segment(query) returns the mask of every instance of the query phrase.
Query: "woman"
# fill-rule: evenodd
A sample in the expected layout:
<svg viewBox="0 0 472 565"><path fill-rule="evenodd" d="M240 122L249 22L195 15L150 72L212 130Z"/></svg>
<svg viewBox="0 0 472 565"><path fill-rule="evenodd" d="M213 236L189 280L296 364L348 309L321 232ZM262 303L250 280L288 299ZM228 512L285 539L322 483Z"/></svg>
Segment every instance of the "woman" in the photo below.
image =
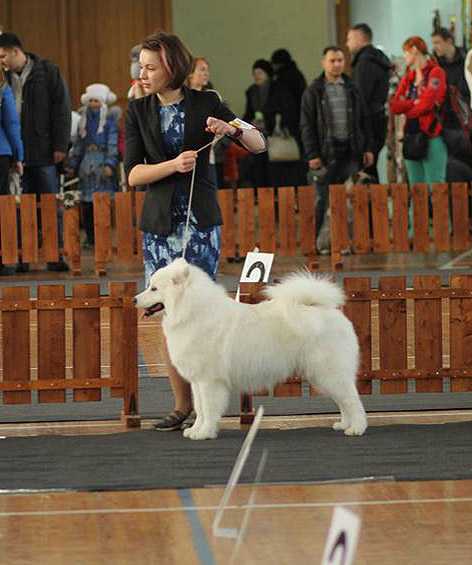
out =
<svg viewBox="0 0 472 565"><path fill-rule="evenodd" d="M18 115L12 90L5 80L2 70L0 68L0 195L6 195L10 194L9 187L9 174L12 167L20 176L23 172L24 149L21 137L20 124Z"/></svg>
<svg viewBox="0 0 472 565"><path fill-rule="evenodd" d="M201 91L205 90L206 91L211 90L216 93L217 93L221 100L220 94L215 90L209 80L210 76L209 65L208 61L203 57L197 57L193 59L191 71L186 81L187 86L192 89ZM209 162L209 169L210 179L218 188L220 185L217 173L215 153L215 146L219 140L215 140L210 149Z"/></svg>
<svg viewBox="0 0 472 565"><path fill-rule="evenodd" d="M273 134L276 124L276 115L280 115L280 126L297 139L299 135L299 118L297 114L295 101L290 93L281 83L272 80L273 74L273 69L269 61L258 59L253 64L252 72L254 83L246 90L246 107L244 120L252 123L268 136ZM272 179L269 170L268 154L263 154L250 159L252 163L250 176L251 175L254 186L270 186L274 184L285 184L278 174L278 179ZM285 171L282 171L285 178Z"/></svg>
<svg viewBox="0 0 472 565"><path fill-rule="evenodd" d="M409 153L405 154L405 165L410 185L423 182L432 183L445 183L448 154L446 145L441 136L442 128L440 113L441 107L445 100L447 87L445 72L433 59L429 58L427 46L423 39L415 36L406 40L403 45L403 52L407 66L407 70L390 102L390 108L393 114L404 114L406 118L404 133L404 155L406 147L405 139L409 136L414 136L421 132L427 136L427 147L426 154L419 158L409 158Z"/></svg>
<svg viewBox="0 0 472 565"><path fill-rule="evenodd" d="M208 61L203 57L197 57L193 59L191 70L187 80L186 85L190 88L197 90L206 90L213 89L213 87L209 80L210 76L209 65Z"/></svg>
<svg viewBox="0 0 472 565"><path fill-rule="evenodd" d="M143 43L140 54L141 82L147 96L130 102L126 125L126 143L125 168L130 186L148 185L140 225L143 232L143 244L146 284L154 272L183 254L182 240L186 221L191 171L196 167L186 257L188 261L200 267L214 278L216 274L220 252L220 232L221 216L216 195L216 188L209 179L209 146L214 135L228 135L236 138L252 152L265 152L265 139L256 129L242 129L228 124L236 117L220 100L215 93L188 89L184 83L191 69L192 56L177 36L161 32L150 35ZM180 429L192 410L190 385L185 382L172 365L166 352L168 372L175 399L175 410L155 426L160 432Z"/></svg>

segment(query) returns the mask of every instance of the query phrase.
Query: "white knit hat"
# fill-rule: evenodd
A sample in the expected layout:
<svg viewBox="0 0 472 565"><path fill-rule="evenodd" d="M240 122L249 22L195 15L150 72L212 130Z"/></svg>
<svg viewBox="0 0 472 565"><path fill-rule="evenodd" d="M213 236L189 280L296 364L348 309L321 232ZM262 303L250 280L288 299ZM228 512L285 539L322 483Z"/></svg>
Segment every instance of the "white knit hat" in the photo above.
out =
<svg viewBox="0 0 472 565"><path fill-rule="evenodd" d="M104 129L109 111L108 105L113 104L117 98L107 85L99 83L95 83L86 87L86 91L81 97L81 103L86 107L91 99L95 99L101 102L99 121L97 132L97 134L101 134ZM79 136L82 138L86 138L87 116L87 112L85 107L81 112L81 116L78 127Z"/></svg>
<svg viewBox="0 0 472 565"><path fill-rule="evenodd" d="M107 85L99 83L95 83L86 87L86 91L81 97L81 104L86 105L92 99L100 100L104 104L113 104L117 99L116 95L113 93Z"/></svg>

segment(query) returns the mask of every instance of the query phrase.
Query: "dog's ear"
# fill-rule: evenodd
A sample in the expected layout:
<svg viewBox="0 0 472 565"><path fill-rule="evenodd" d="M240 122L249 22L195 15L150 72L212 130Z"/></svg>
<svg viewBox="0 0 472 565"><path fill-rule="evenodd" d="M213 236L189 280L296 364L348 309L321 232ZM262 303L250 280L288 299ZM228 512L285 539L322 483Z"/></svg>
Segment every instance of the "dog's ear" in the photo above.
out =
<svg viewBox="0 0 472 565"><path fill-rule="evenodd" d="M190 270L189 268L189 264L185 261L179 261L178 268L172 277L172 283L175 285L179 285L183 283L188 278Z"/></svg>

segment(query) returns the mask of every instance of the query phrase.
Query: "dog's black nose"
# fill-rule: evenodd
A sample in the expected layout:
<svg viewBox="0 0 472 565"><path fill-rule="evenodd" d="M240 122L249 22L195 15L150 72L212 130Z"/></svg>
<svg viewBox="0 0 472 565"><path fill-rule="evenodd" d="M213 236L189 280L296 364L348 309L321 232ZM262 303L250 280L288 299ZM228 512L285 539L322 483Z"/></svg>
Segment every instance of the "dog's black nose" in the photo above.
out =
<svg viewBox="0 0 472 565"><path fill-rule="evenodd" d="M136 306L137 302L137 298L134 298L133 301L133 302Z"/></svg>

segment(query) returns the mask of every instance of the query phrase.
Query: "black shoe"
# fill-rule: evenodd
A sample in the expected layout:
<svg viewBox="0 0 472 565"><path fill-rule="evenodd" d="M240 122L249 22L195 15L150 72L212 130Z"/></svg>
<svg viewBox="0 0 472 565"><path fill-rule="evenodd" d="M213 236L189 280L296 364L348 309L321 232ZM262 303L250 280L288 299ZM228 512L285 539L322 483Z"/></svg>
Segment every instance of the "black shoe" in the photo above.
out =
<svg viewBox="0 0 472 565"><path fill-rule="evenodd" d="M57 262L48 262L47 265L47 270L49 271L60 272L64 272L69 271L69 266L66 264L62 258Z"/></svg>
<svg viewBox="0 0 472 565"><path fill-rule="evenodd" d="M16 269L16 273L25 273L29 272L30 268L29 263L25 263L21 262L17 264Z"/></svg>
<svg viewBox="0 0 472 565"><path fill-rule="evenodd" d="M176 431L181 429L184 423L190 415L191 411L185 413L177 410L175 410L169 414L159 422L153 426L156 431Z"/></svg>

